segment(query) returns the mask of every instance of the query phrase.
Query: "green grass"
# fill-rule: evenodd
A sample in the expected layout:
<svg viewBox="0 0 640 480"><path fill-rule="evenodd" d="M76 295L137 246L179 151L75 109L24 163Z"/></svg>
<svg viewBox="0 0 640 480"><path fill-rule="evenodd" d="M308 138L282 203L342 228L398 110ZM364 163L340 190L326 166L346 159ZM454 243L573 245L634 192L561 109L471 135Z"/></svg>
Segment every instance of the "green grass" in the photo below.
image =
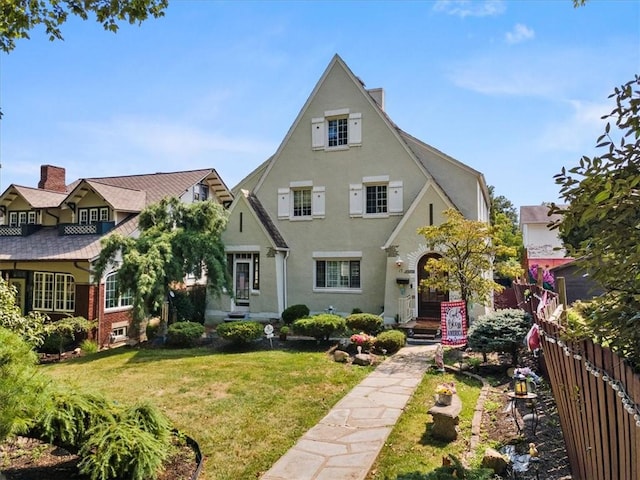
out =
<svg viewBox="0 0 640 480"><path fill-rule="evenodd" d="M471 422L481 387L481 382L466 376L455 376L451 374L433 373L428 372L424 377L402 416L389 437L367 479L372 480L395 480L411 474L426 473L442 465L442 457L452 454L460 458L466 452L471 432ZM427 413L430 407L434 405L434 391L438 383L454 381L463 406L460 416L458 439L449 443L433 439L430 435L431 416Z"/></svg>
<svg viewBox="0 0 640 480"><path fill-rule="evenodd" d="M371 368L355 367L335 362L323 352L274 350L237 353L218 353L206 348L185 350L133 350L121 348L41 368L52 377L68 382L74 387L101 392L117 402L128 403L147 399L161 408L178 428L198 442L205 458L202 480L231 480L256 478L271 467L306 431L314 425L350 390L370 372Z"/></svg>

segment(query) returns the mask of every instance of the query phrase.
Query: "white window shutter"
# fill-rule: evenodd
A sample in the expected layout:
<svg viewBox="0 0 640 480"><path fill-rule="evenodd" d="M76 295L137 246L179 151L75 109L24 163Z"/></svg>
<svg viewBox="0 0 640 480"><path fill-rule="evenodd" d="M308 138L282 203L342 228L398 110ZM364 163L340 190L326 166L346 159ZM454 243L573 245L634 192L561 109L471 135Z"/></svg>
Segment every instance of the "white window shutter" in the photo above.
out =
<svg viewBox="0 0 640 480"><path fill-rule="evenodd" d="M349 194L350 202L350 216L362 216L363 212L364 201L363 196L363 188L362 184L350 184L350 196Z"/></svg>
<svg viewBox="0 0 640 480"><path fill-rule="evenodd" d="M325 186L317 186L312 188L312 217L325 217Z"/></svg>
<svg viewBox="0 0 640 480"><path fill-rule="evenodd" d="M403 181L391 181L388 186L389 206L389 213L403 213Z"/></svg>
<svg viewBox="0 0 640 480"><path fill-rule="evenodd" d="M354 113L349 115L348 124L348 133L349 139L348 141L349 145L361 145L362 141L362 117L361 113Z"/></svg>
<svg viewBox="0 0 640 480"><path fill-rule="evenodd" d="M325 147L325 118L312 118L312 148L316 149Z"/></svg>
<svg viewBox="0 0 640 480"><path fill-rule="evenodd" d="M278 188L278 218L289 218L290 214L290 192L289 188Z"/></svg>

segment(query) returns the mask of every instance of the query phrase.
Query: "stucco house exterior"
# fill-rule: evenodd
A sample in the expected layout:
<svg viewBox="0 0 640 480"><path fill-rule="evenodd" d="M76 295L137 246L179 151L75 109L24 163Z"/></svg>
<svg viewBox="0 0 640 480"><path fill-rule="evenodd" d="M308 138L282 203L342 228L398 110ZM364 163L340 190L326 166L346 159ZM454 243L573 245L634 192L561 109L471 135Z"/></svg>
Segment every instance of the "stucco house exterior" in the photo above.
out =
<svg viewBox="0 0 640 480"><path fill-rule="evenodd" d="M427 274L423 267L428 257L439 253L426 248L424 238L415 233L419 227L443 223L443 211L453 206L469 219L489 221L489 194L482 174L403 131L385 113L385 98L383 89L368 89L337 54L330 62L276 152L234 187L229 223L223 236L234 286L234 296L208 299L207 318L220 321L230 316L267 320L279 318L285 307L305 303L313 313L329 311L345 315L356 309L382 315L387 324L419 317L438 317L440 302L454 296L455 292L423 292L418 289L420 279Z"/></svg>
<svg viewBox="0 0 640 480"><path fill-rule="evenodd" d="M214 169L95 178L83 178L66 185L65 168L42 164L38 189L12 184L0 196L0 206L3 222L0 226L0 272L2 278L17 288L17 301L24 313L34 310L42 312L54 320L67 316L81 316L98 322L96 339L100 345L107 344L111 338L126 339L131 320L130 315L132 298L125 293L118 295L116 279L117 264L100 279L93 278L92 265L101 251L101 239L114 232L133 236L137 235L138 215L145 207L168 196L174 196L188 203L209 198L227 205L233 200L232 194Z"/></svg>
<svg viewBox="0 0 640 480"><path fill-rule="evenodd" d="M561 218L561 214L555 214L549 215L550 206L545 204L533 206L520 206L520 226L523 238L523 243L526 251L527 267L537 265L545 270L549 270L557 266L570 262L572 258L566 256L566 251L561 240L557 229L552 229L548 226Z"/></svg>

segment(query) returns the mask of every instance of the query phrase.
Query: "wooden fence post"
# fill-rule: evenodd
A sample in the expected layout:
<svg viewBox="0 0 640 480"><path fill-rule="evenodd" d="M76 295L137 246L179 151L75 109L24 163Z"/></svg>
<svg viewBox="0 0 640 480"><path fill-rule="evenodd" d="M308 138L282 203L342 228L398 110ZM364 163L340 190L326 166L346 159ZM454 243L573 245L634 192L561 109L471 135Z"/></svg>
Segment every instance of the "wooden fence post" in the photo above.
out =
<svg viewBox="0 0 640 480"><path fill-rule="evenodd" d="M559 295L559 302L563 305L563 309L561 315L561 324L566 326L567 314L567 307L568 309L567 300L566 285L564 277L557 277L556 282L556 288Z"/></svg>

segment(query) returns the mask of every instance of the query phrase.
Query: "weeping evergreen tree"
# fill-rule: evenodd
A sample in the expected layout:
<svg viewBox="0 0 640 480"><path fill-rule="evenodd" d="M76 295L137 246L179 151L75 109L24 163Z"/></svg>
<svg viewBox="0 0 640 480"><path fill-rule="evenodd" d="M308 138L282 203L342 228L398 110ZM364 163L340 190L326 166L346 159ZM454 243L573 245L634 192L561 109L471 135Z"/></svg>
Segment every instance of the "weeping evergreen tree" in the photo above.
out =
<svg viewBox="0 0 640 480"><path fill-rule="evenodd" d="M199 278L203 272L207 275L209 292L218 296L224 289L231 291L231 282L226 266L226 256L221 238L221 234L226 226L228 215L221 205L211 200L186 204L173 197L168 197L142 211L138 217L140 234L137 238L114 234L104 239L101 253L94 267L97 278L101 278L119 254L122 262L117 273L118 290L122 292L131 291L133 298L133 320L136 327L152 313L158 311L168 296L171 285L182 282L189 273Z"/></svg>

